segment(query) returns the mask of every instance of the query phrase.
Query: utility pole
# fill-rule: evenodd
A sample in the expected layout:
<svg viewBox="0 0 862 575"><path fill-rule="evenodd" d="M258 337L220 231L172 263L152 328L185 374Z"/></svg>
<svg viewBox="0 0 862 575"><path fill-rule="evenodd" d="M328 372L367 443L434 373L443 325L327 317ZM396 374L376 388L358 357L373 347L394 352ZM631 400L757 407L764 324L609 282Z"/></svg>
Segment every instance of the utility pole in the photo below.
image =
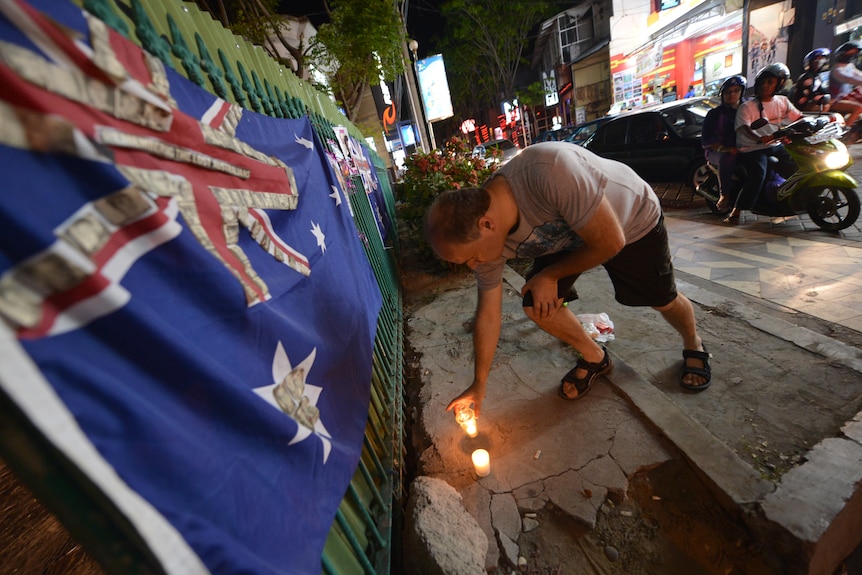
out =
<svg viewBox="0 0 862 575"><path fill-rule="evenodd" d="M421 89L421 83L418 78L418 59L417 55L418 43L414 38L409 41L409 47L413 56L413 64L414 74L417 80L416 84L417 88L424 126L429 137L430 145L432 149L437 148L432 123L427 120L427 116Z"/></svg>
<svg viewBox="0 0 862 575"><path fill-rule="evenodd" d="M403 60L405 65L405 71L406 84L411 111L414 124L419 133L419 137L421 148L424 153L429 153L431 149L431 143L424 120L424 115L420 98L416 69L408 51L408 41L402 43ZM410 63L409 68L409 72L407 69L407 63ZM415 42L414 39L409 42Z"/></svg>

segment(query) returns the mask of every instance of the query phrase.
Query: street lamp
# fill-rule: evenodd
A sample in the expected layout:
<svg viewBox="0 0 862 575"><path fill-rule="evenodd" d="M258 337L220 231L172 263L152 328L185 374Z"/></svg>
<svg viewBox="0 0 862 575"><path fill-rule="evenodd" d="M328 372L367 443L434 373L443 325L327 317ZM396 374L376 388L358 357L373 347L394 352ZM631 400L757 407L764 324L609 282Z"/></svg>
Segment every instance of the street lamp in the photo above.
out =
<svg viewBox="0 0 862 575"><path fill-rule="evenodd" d="M430 122L425 122L425 112L424 99L422 95L421 86L418 77L417 63L418 61L417 52L419 43L414 39L410 39L408 43L408 47L413 56L413 73L415 81L415 85L419 96L420 110L421 119L417 117L417 123L421 122L424 128L423 130L430 144L431 149L436 148L436 143L434 138L433 127Z"/></svg>

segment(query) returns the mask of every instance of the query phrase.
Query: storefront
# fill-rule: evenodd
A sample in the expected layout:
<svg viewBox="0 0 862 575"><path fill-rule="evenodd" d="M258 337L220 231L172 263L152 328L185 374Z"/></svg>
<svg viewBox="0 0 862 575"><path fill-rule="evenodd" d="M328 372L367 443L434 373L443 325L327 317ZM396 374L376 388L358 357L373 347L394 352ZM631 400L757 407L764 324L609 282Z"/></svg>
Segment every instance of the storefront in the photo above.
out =
<svg viewBox="0 0 862 575"><path fill-rule="evenodd" d="M708 2L699 5L649 36L649 40L626 53L620 53L611 57L611 73L613 92L613 104L609 112L613 113L651 103L671 101L681 98L692 88L696 96L715 94L720 83L729 76L741 73L743 68L742 29L743 13L740 9L726 14L724 3Z"/></svg>

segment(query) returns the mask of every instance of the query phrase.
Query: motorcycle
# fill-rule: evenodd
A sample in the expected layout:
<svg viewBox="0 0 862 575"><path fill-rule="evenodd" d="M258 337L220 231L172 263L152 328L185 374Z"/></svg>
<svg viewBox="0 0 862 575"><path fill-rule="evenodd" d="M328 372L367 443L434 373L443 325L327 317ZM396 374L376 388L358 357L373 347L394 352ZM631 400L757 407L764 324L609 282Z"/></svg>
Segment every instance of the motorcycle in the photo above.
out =
<svg viewBox="0 0 862 575"><path fill-rule="evenodd" d="M763 188L756 204L752 210L756 214L778 217L807 213L816 225L825 231L839 231L853 225L860 214L860 201L856 191L857 183L853 177L843 171L853 163L847 148L839 139L845 133L841 123L828 116L806 116L772 134L774 138L783 140L785 148L796 164L796 171L783 178L775 165L777 158L771 158ZM718 213L719 186L717 167L710 165L710 174L694 188L697 194L705 198L711 211ZM762 117L750 125L754 131L768 124ZM745 179L744 169L738 168L734 176L735 181Z"/></svg>

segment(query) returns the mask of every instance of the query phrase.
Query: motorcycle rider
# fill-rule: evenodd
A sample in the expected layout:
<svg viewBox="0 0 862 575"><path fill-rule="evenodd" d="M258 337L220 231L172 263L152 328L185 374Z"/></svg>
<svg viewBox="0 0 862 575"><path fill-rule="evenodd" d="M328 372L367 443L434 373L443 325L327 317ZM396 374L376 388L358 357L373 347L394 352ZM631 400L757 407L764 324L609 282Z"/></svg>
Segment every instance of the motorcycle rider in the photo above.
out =
<svg viewBox="0 0 862 575"><path fill-rule="evenodd" d="M768 156L777 156L780 163L789 167L795 164L780 142L773 139L772 134L778 130L783 122L791 122L801 118L803 114L794 106L787 97L776 93L789 81L790 71L784 63L771 63L757 73L754 87L755 97L740 105L735 120L737 146L739 150L738 163L746 168L747 177L737 198L734 207L724 222L734 225L739 223L739 216L742 210L751 210L756 203L766 178L768 160ZM750 125L762 117L769 123L754 131Z"/></svg>
<svg viewBox="0 0 862 575"><path fill-rule="evenodd" d="M829 95L829 63L831 52L828 48L818 48L811 51L804 57L803 62L804 73L797 79L791 99L794 105L801 111L821 111L826 112L830 107L829 101L824 102L824 96Z"/></svg>
<svg viewBox="0 0 862 575"><path fill-rule="evenodd" d="M737 164L737 154L735 124L735 118L747 84L745 77L740 75L734 75L723 82L719 90L721 104L707 113L702 128L702 143L708 163L717 167L720 195L716 207L720 212L728 210L732 205L736 194L732 187L733 174Z"/></svg>
<svg viewBox="0 0 862 575"><path fill-rule="evenodd" d="M862 71L858 70L854 63L862 50L862 44L855 41L849 41L838 47L834 53L834 62L829 75L829 87L832 98L831 110L847 114L846 125L854 127L862 112Z"/></svg>

